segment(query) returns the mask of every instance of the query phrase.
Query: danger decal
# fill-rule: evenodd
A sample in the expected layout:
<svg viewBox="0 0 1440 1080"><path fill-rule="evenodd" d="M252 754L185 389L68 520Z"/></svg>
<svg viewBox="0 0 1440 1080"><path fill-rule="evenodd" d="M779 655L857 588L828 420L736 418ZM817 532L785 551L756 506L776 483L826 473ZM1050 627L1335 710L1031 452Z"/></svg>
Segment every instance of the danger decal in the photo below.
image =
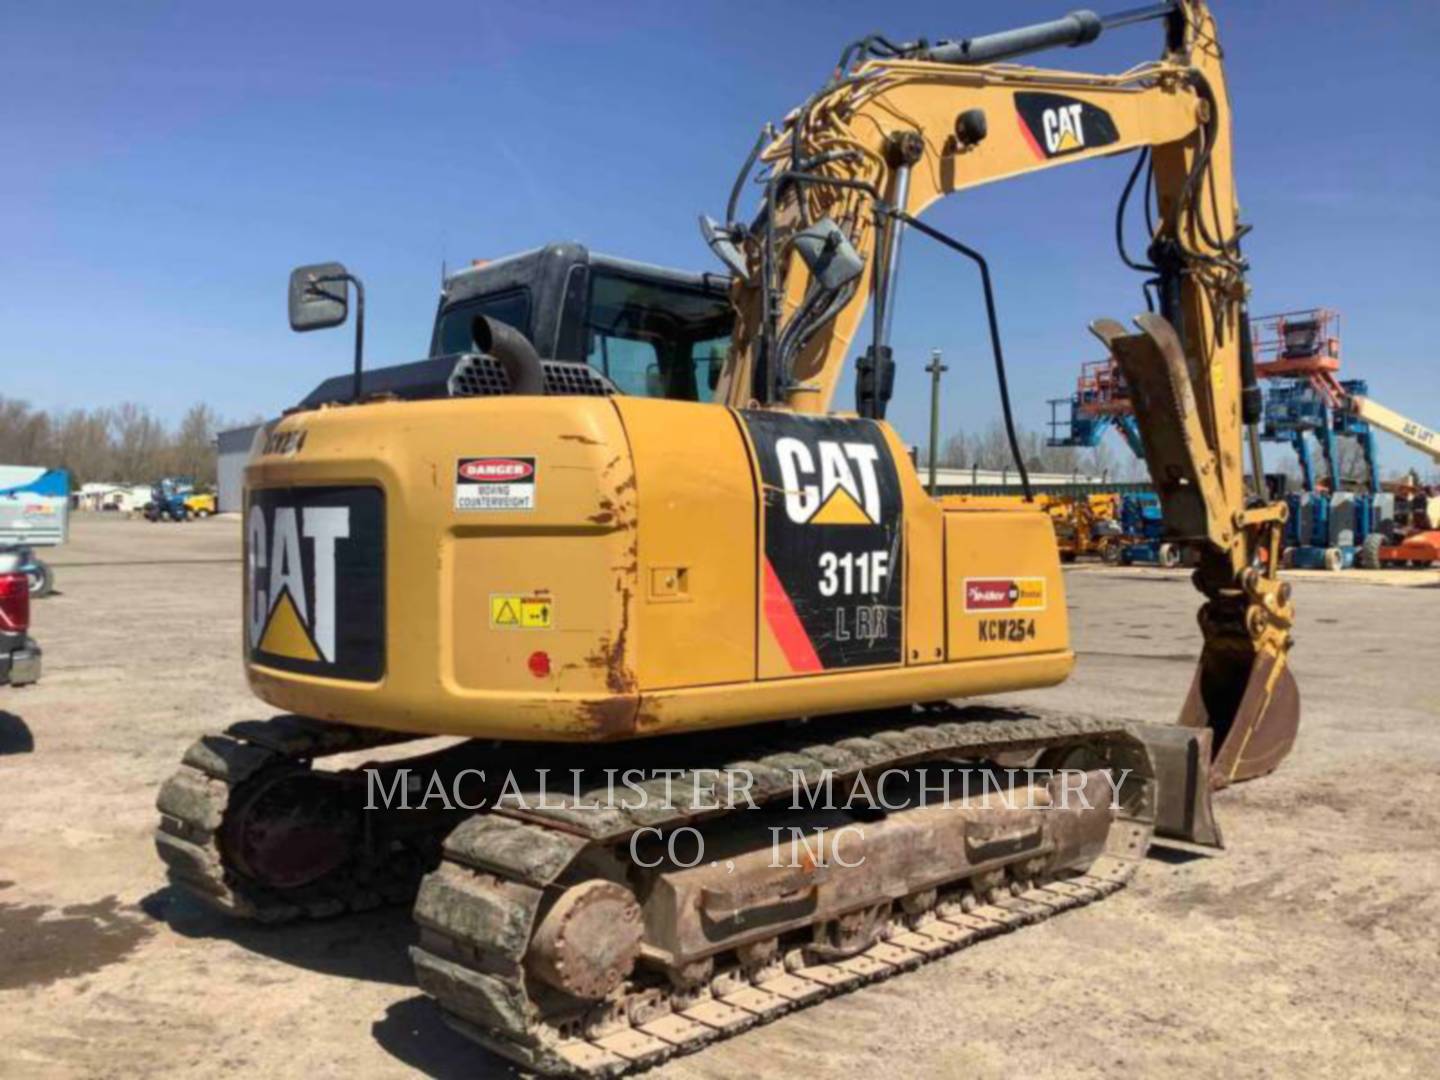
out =
<svg viewBox="0 0 1440 1080"><path fill-rule="evenodd" d="M1045 160L1113 144L1119 140L1119 133L1110 114L1100 107L1060 94L1022 91L1015 94L1016 109L1022 135L1038 159Z"/></svg>
<svg viewBox="0 0 1440 1080"><path fill-rule="evenodd" d="M251 661L286 670L338 678L374 681L384 673L384 508L382 492L369 487L259 490L248 493L245 532L245 624Z"/></svg>
<svg viewBox="0 0 1440 1080"><path fill-rule="evenodd" d="M903 571L903 502L893 461L880 427L869 420L804 417L765 412L743 412L756 452L764 491L763 526L762 617L793 671L804 672L899 663L902 657Z"/></svg>
<svg viewBox="0 0 1440 1080"><path fill-rule="evenodd" d="M460 511L529 511L535 508L537 465L535 457L473 457L457 459L453 508Z"/></svg>
<svg viewBox="0 0 1440 1080"><path fill-rule="evenodd" d="M966 578L963 582L963 599L965 612L1021 611L1034 612L1043 611L1046 606L1046 580L1042 577L1020 577L1016 578Z"/></svg>

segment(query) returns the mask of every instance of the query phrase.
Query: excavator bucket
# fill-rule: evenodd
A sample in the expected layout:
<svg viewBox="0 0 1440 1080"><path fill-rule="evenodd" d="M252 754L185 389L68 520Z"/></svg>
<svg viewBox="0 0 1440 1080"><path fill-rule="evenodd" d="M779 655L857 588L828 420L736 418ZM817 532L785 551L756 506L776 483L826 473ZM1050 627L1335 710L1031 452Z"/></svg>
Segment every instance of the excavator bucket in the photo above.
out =
<svg viewBox="0 0 1440 1080"><path fill-rule="evenodd" d="M1296 681L1284 657L1261 653L1240 661L1207 655L1203 654L1180 717L1181 726L1212 729L1216 733L1217 747L1211 767L1211 784L1215 789L1271 773L1290 752L1297 736L1301 701ZM1233 687L1241 687L1237 698Z"/></svg>
<svg viewBox="0 0 1440 1080"><path fill-rule="evenodd" d="M1153 483L1161 502L1168 535L1199 547L1202 559L1194 580L1208 598L1200 620L1206 641L1178 726L1145 725L1137 732L1151 750L1160 784L1157 833L1219 845L1219 834L1209 807L1209 791L1273 771L1294 745L1299 719L1299 692L1288 664L1288 590L1273 578L1275 550L1265 575L1246 566L1249 554L1236 531L1244 508L1226 495L1212 433L1202 419L1195 388L1210 386L1209 374L1188 358L1173 326L1158 314L1137 317L1138 334L1111 320L1097 320L1090 328L1109 347L1130 388Z"/></svg>
<svg viewBox="0 0 1440 1080"><path fill-rule="evenodd" d="M1252 655L1252 659L1222 658L1208 648L1203 654L1177 724L1136 724L1131 730L1144 742L1151 757L1157 784L1156 835L1220 848L1224 844L1211 805L1211 793L1236 781L1253 779L1273 771L1292 749L1299 725L1299 690L1285 659L1265 654Z"/></svg>

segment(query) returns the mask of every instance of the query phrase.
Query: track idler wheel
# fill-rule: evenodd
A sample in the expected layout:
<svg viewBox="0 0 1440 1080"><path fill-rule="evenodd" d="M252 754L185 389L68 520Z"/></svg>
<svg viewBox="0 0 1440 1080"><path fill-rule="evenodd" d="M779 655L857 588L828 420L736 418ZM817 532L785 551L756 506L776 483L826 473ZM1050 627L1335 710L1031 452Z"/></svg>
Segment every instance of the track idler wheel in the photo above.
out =
<svg viewBox="0 0 1440 1080"><path fill-rule="evenodd" d="M360 812L353 799L351 786L337 776L298 767L266 777L242 793L227 813L221 842L231 864L250 881L275 889L295 889L316 883L351 863L360 851L363 835Z"/></svg>
<svg viewBox="0 0 1440 1080"><path fill-rule="evenodd" d="M631 972L639 953L644 929L640 907L628 889L609 881L591 880L568 888L556 901L536 931L526 963L532 975L548 985L584 1001L599 1001L622 984Z"/></svg>

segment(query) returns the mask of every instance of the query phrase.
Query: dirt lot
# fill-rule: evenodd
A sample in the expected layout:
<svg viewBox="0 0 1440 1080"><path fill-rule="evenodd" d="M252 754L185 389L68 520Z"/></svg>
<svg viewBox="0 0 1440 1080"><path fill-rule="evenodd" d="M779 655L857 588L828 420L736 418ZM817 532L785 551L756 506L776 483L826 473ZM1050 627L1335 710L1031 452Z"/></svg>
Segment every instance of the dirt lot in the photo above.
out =
<svg viewBox="0 0 1440 1080"><path fill-rule="evenodd" d="M1231 848L1220 858L1151 857L1136 886L1097 906L1073 912L779 1022L654 1073L675 1078L768 1075L978 1077L1434 1075L1440 1056L1440 997L1435 986L1440 899L1440 690L1435 671L1440 582L1432 572L1399 589L1342 577L1300 579L1296 669L1306 706L1299 749L1276 777L1224 793L1218 808ZM11 1077L181 1075L440 1077L503 1075L507 1067L449 1032L414 988L404 948L413 939L406 911L392 910L321 925L264 930L232 926L169 891L150 843L154 792L198 732L265 711L248 696L240 670L238 521L161 525L80 515L71 545L56 554L59 595L35 604L35 630L46 651L43 683L26 690L0 690L0 1075ZM1183 574L1078 569L1068 577L1080 667L1066 687L1029 696L1036 703L1168 720L1178 711L1198 648L1194 595Z"/></svg>

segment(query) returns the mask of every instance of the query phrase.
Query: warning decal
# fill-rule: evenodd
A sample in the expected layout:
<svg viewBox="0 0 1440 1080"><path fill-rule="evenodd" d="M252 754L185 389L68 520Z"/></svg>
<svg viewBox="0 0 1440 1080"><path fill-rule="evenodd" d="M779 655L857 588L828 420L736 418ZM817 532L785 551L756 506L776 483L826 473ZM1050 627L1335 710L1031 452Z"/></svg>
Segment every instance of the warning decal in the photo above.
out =
<svg viewBox="0 0 1440 1080"><path fill-rule="evenodd" d="M899 663L902 657L903 570L903 503L897 474L881 427L869 420L745 411L741 413L755 448L764 492L761 617L793 673Z"/></svg>
<svg viewBox="0 0 1440 1080"><path fill-rule="evenodd" d="M536 459L532 457L477 457L457 459L453 509L468 511L526 511L534 509L536 486Z"/></svg>
<svg viewBox="0 0 1440 1080"><path fill-rule="evenodd" d="M553 603L551 597L519 594L490 594L490 624L493 629L548 629L552 627Z"/></svg>

